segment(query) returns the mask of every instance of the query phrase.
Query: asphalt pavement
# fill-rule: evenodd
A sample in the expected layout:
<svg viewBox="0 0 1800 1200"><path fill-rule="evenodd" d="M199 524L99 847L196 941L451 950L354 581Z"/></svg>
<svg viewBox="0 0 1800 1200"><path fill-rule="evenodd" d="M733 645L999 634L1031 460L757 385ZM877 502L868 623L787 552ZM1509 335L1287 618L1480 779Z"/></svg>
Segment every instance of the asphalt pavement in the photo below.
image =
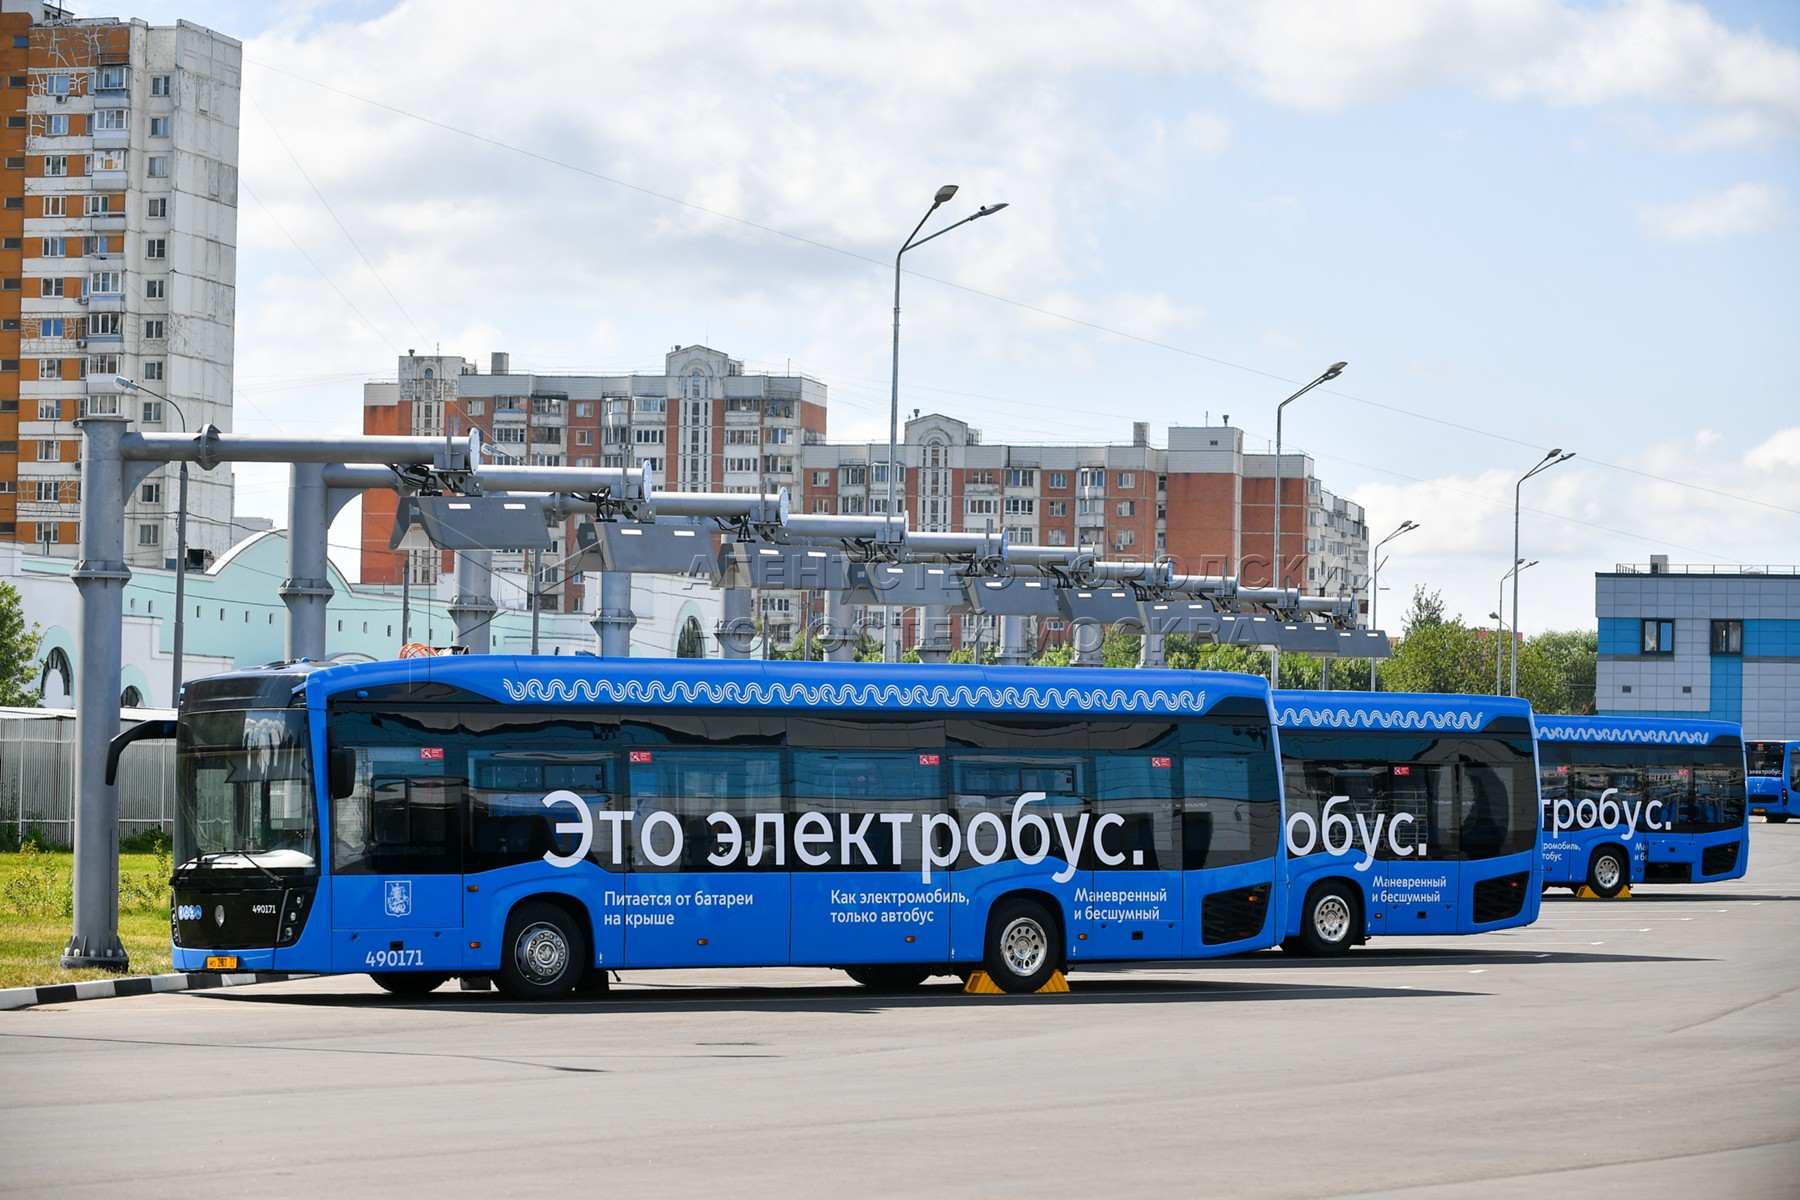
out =
<svg viewBox="0 0 1800 1200"><path fill-rule="evenodd" d="M921 1196L1542 1197L1563 1196L1790 1198L1800 1191L1800 827L1753 821L1750 874L1723 886L1642 888L1631 900L1579 901L1556 892L1533 927L1466 938L1386 939L1327 963L1266 952L1229 960L1074 973L1067 996L968 997L950 980L905 997L876 996L823 969L628 973L608 996L531 1006L448 986L421 1001L391 998L360 976L70 1002L0 1014L0 1196L293 1196Z"/></svg>

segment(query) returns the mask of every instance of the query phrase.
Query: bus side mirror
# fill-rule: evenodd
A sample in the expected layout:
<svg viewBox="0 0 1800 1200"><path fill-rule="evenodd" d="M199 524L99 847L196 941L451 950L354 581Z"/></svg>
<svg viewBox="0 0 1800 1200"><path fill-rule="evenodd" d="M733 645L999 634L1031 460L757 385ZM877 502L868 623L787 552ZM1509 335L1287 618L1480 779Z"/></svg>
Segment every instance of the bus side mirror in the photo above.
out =
<svg viewBox="0 0 1800 1200"><path fill-rule="evenodd" d="M329 794L332 800L346 798L354 793L356 784L356 756L353 750L333 747L328 753L328 772Z"/></svg>

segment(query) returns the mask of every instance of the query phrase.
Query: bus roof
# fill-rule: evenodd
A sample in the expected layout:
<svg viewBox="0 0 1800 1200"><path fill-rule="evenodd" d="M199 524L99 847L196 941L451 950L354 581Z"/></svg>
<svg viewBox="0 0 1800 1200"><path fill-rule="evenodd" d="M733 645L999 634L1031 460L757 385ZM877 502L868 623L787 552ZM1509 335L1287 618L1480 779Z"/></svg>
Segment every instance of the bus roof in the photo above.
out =
<svg viewBox="0 0 1800 1200"><path fill-rule="evenodd" d="M1200 714L1233 697L1267 704L1267 681L1246 674L1167 670L797 662L485 655L436 657L298 668L294 682L320 698L350 691L391 686L448 685L500 702L557 705L602 704L658 708L752 707L851 710L875 712L1037 712L1049 716L1076 714L1093 717Z"/></svg>
<svg viewBox="0 0 1800 1200"><path fill-rule="evenodd" d="M1705 745L1720 741L1741 741L1741 724L1734 722L1689 718L1641 716L1585 716L1540 714L1537 719L1537 736L1540 741L1660 744L1677 745Z"/></svg>
<svg viewBox="0 0 1800 1200"><path fill-rule="evenodd" d="M1522 699L1481 695L1282 690L1272 693L1277 723L1283 729L1442 731L1456 730L1477 731L1505 718L1530 721L1533 713L1528 702Z"/></svg>

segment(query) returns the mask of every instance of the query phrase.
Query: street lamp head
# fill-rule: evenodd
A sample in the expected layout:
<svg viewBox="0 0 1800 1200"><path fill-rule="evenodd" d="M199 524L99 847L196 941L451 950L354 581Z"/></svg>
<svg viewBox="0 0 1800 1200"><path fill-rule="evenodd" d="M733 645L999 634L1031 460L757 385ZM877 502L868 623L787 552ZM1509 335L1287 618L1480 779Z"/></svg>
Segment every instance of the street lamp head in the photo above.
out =
<svg viewBox="0 0 1800 1200"><path fill-rule="evenodd" d="M1577 456L1575 451L1569 451L1561 454L1557 461L1565 461Z"/></svg>
<svg viewBox="0 0 1800 1200"><path fill-rule="evenodd" d="M1009 202L1002 202L992 205L983 205L974 216L979 217L993 214L1009 206Z"/></svg>
<svg viewBox="0 0 1800 1200"><path fill-rule="evenodd" d="M1554 448L1548 452L1545 456L1546 461L1550 459L1557 458L1563 454L1562 448Z"/></svg>
<svg viewBox="0 0 1800 1200"><path fill-rule="evenodd" d="M113 381L114 389L121 392L134 392L139 390L138 384L134 381L121 375L115 375Z"/></svg>
<svg viewBox="0 0 1800 1200"><path fill-rule="evenodd" d="M1347 366L1347 362L1340 361L1331 365L1325 373L1323 379L1328 381L1337 378Z"/></svg>
<svg viewBox="0 0 1800 1200"><path fill-rule="evenodd" d="M958 190L958 185L952 184L945 184L938 189L935 195L934 206L945 203L954 197Z"/></svg>

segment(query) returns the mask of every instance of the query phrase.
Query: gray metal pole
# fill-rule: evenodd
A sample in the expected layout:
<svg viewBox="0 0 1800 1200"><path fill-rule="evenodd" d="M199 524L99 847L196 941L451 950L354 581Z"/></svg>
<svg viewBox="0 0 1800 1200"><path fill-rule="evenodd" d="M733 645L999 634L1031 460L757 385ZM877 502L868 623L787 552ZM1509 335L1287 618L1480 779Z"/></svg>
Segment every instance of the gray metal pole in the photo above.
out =
<svg viewBox="0 0 1800 1200"><path fill-rule="evenodd" d="M1025 665L1030 661L1025 645L1025 617L1016 615L1005 615L1000 618L1000 647L997 662L1007 665Z"/></svg>
<svg viewBox="0 0 1800 1200"><path fill-rule="evenodd" d="M921 635L916 648L921 662L939 664L947 663L952 648L949 634L950 618L948 605L932 604L923 607L922 614Z"/></svg>
<svg viewBox="0 0 1800 1200"><path fill-rule="evenodd" d="M492 575L492 551L458 551L455 562L456 596L448 611L455 625L456 641L471 654L487 654L491 652L491 623L497 607L491 595Z"/></svg>
<svg viewBox="0 0 1800 1200"><path fill-rule="evenodd" d="M530 616L530 651L533 656L539 655L540 635L538 580L539 574L539 552L531 549L528 553L528 578L529 586L528 601Z"/></svg>
<svg viewBox="0 0 1800 1200"><path fill-rule="evenodd" d="M297 462L292 465L289 505L289 576L277 591L289 611L285 656L290 660L326 658L328 605L333 593L328 577L327 520L328 499L324 463Z"/></svg>
<svg viewBox="0 0 1800 1200"><path fill-rule="evenodd" d="M185 615L185 581L187 561L188 464L184 460L179 466L177 537L177 558L175 570L175 617L173 629L171 689L170 707L178 706L183 679L183 666Z"/></svg>
<svg viewBox="0 0 1800 1200"><path fill-rule="evenodd" d="M721 620L717 632L722 657L726 659L746 659L752 657L749 643L751 639L750 631L753 627L751 589L740 587L725 587L722 594Z"/></svg>
<svg viewBox="0 0 1800 1200"><path fill-rule="evenodd" d="M628 658L631 653L631 633L637 621L632 604L632 575L626 572L601 572L600 612L593 623L599 635L601 657L609 658Z"/></svg>
<svg viewBox="0 0 1800 1200"><path fill-rule="evenodd" d="M841 591L829 588L825 592L825 618L828 634L824 641L824 659L831 662L849 662L854 661L859 639L856 631L849 629L846 615L849 606L844 602Z"/></svg>
<svg viewBox="0 0 1800 1200"><path fill-rule="evenodd" d="M118 807L116 787L105 782L106 747L119 725L119 677L122 654L123 588L132 575L124 560L124 468L118 448L128 422L122 415L93 413L77 420L85 438L81 522L81 556L71 576L78 592L80 619L75 703L79 738L75 766L73 931L59 962L66 969L98 967L122 972L128 968L128 956L118 935Z"/></svg>

